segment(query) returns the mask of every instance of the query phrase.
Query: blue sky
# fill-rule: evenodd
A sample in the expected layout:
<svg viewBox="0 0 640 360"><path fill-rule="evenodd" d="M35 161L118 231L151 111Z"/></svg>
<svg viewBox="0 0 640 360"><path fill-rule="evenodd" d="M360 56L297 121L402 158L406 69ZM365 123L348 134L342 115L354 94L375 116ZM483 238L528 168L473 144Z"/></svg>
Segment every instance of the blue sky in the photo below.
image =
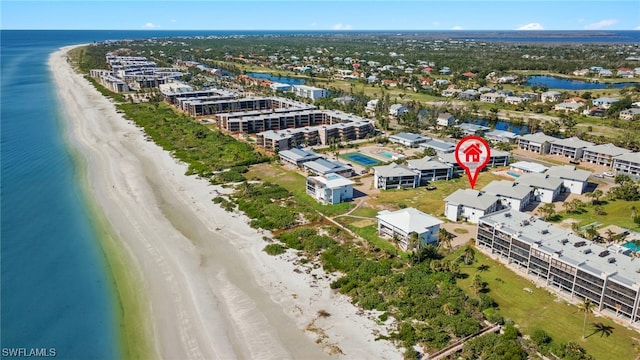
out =
<svg viewBox="0 0 640 360"><path fill-rule="evenodd" d="M0 0L1 29L92 29L135 30L144 29L167 30L388 30L599 30L640 30L640 1L636 0L540 0L536 1L506 0L483 1L443 0L432 1L424 0L403 1L387 0L320 0L274 1L246 0L224 1L209 0L195 1L126 1L122 0L100 1L34 1L26 0L12 1Z"/></svg>

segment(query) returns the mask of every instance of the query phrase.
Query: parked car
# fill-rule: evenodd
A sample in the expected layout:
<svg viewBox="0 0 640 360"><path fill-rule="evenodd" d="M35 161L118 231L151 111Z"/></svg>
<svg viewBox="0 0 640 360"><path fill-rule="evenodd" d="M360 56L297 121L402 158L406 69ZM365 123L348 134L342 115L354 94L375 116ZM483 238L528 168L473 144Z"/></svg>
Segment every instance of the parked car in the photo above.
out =
<svg viewBox="0 0 640 360"><path fill-rule="evenodd" d="M603 175L609 177L613 177L615 176L614 173L610 172L603 172Z"/></svg>
<svg viewBox="0 0 640 360"><path fill-rule="evenodd" d="M602 174L597 173L592 175L595 177L598 178L604 178L604 175Z"/></svg>

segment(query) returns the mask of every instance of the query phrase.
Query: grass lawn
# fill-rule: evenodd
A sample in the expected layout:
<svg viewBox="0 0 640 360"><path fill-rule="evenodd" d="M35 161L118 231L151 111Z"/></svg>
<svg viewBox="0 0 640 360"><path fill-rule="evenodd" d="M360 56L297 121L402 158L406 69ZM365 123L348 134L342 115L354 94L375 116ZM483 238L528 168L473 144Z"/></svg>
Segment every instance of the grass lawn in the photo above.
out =
<svg viewBox="0 0 640 360"><path fill-rule="evenodd" d="M355 202L350 202L331 205L323 205L307 194L306 193L306 184L305 177L295 171L286 169L278 165L272 164L264 163L251 166L249 171L244 176L249 179L255 179L280 185L290 191L295 197L296 203L307 206L327 216L335 216L346 212L355 206Z"/></svg>
<svg viewBox="0 0 640 360"><path fill-rule="evenodd" d="M474 276L478 273L491 291L487 292L499 305L500 312L505 319L511 319L519 326L522 333L529 334L535 329L542 329L549 333L555 342L562 342L575 341L583 347L597 359L634 359L638 354L634 346L634 339L640 340L640 333L625 328L604 317L595 318L593 314L588 316L587 323L586 340L581 339L584 315L576 313L577 307L573 305L568 305L564 300L558 301L555 296L546 290L536 288L534 284L518 275L506 267L476 251L476 262L471 266L460 266L461 272L469 276L465 279L458 280L458 285L471 296L473 295L470 285ZM611 337L589 336L592 323L596 321L615 327ZM489 265L488 271L477 271L479 265ZM456 258L460 256L460 250L449 255L448 258ZM527 288L534 290L531 294L522 289Z"/></svg>
<svg viewBox="0 0 640 360"><path fill-rule="evenodd" d="M412 189L405 189L383 190L379 194L372 196L369 202L375 209L379 206L391 209L399 209L398 205L403 204L409 207L413 207L423 212L437 216L443 215L444 209L444 199L458 189L470 188L466 174L462 177L447 181L444 180L431 182L430 185L436 186L435 190L428 190L424 187ZM490 182L494 180L500 180L505 179L488 171L480 174L477 180L476 189L481 189Z"/></svg>
<svg viewBox="0 0 640 360"><path fill-rule="evenodd" d="M632 221L630 214L630 210L631 206L635 206L640 214L640 201L630 201L616 200L600 205L606 213L606 215L599 215L595 214L594 207L590 205L584 208L586 211L582 213L567 213L564 211L558 213L564 219L574 219L579 221L579 226L583 226L597 221L603 223L602 227L609 225L616 225L631 230L640 231L640 226Z"/></svg>

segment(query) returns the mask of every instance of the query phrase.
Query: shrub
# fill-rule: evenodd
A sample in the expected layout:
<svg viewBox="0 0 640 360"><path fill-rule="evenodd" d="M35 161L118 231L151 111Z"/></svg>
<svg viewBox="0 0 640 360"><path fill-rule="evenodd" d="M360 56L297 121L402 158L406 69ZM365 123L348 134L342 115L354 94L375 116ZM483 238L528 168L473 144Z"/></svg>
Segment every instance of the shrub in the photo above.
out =
<svg viewBox="0 0 640 360"><path fill-rule="evenodd" d="M286 252L286 248L282 245L280 244L274 243L266 246L264 249L265 252L270 255L278 255L282 254Z"/></svg>

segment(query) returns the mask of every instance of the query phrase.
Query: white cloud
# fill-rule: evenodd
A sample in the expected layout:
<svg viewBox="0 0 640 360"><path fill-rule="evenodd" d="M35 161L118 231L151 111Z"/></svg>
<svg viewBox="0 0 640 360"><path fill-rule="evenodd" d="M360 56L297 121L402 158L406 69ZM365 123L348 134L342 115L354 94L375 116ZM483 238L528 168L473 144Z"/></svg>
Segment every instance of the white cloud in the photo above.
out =
<svg viewBox="0 0 640 360"><path fill-rule="evenodd" d="M530 23L525 25L524 25L517 28L516 30L544 30L544 27L539 23Z"/></svg>
<svg viewBox="0 0 640 360"><path fill-rule="evenodd" d="M611 26L617 23L619 21L612 19L610 20L603 20L596 23L590 24L585 26L584 29L589 30L594 30L603 29Z"/></svg>
<svg viewBox="0 0 640 360"><path fill-rule="evenodd" d="M350 25L338 23L338 24L333 25L332 28L334 30L351 30L352 28L352 26Z"/></svg>
<svg viewBox="0 0 640 360"><path fill-rule="evenodd" d="M453 27L452 30L463 30L465 29L461 26L457 26L457 25Z"/></svg>
<svg viewBox="0 0 640 360"><path fill-rule="evenodd" d="M640 26L637 26L637 27L632 30L640 30Z"/></svg>
<svg viewBox="0 0 640 360"><path fill-rule="evenodd" d="M143 28L148 29L158 28L158 26L151 22L148 22L143 25Z"/></svg>

